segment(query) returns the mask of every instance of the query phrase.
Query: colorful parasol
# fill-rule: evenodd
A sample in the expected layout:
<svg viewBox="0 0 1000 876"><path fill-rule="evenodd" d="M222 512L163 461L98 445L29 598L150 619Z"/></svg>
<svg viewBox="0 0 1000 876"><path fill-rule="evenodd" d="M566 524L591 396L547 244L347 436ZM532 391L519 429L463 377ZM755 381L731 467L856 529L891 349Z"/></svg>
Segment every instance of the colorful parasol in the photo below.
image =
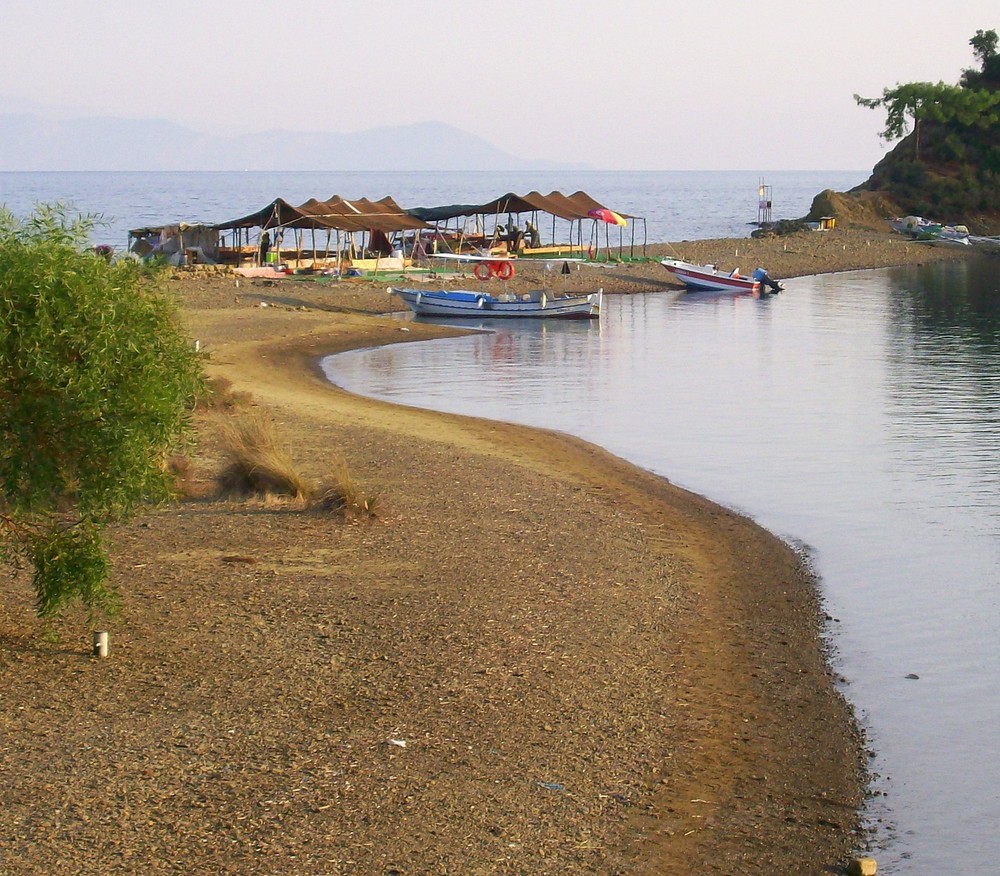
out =
<svg viewBox="0 0 1000 876"><path fill-rule="evenodd" d="M606 208L596 208L589 211L587 215L593 218L604 222L610 225L626 226L627 222L621 215L614 211Z"/></svg>

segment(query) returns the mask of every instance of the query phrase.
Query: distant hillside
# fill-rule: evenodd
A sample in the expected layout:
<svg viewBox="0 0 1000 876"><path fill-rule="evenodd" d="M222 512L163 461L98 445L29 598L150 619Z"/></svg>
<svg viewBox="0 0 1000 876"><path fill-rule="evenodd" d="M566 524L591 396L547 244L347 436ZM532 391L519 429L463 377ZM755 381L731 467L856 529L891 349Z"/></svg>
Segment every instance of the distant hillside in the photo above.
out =
<svg viewBox="0 0 1000 876"><path fill-rule="evenodd" d="M382 127L354 133L296 132L277 130L229 137L208 135L162 119L133 120L108 117L54 119L23 112L0 114L0 171L113 171L238 170L268 171L349 170L400 170L503 171L512 170L585 169L582 165L569 166L511 155L480 138L440 122L426 122L396 127Z"/></svg>

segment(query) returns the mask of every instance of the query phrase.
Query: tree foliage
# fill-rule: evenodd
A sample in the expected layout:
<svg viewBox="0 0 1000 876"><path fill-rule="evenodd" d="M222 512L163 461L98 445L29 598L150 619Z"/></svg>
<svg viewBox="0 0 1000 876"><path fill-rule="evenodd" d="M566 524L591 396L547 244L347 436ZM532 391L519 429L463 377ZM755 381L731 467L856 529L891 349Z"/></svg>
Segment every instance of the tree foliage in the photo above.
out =
<svg viewBox="0 0 1000 876"><path fill-rule="evenodd" d="M854 99L861 106L874 109L881 107L886 110L886 125L880 136L887 141L898 140L910 132L908 119L912 119L918 142L920 123L926 121L941 124L988 130L995 128L1000 120L1000 93L996 89L973 87L981 80L969 76L976 71L967 71L962 84L954 86L943 83L916 82L897 85L893 88L885 88L880 98L865 98L855 93ZM978 31L970 42L984 71L996 55L997 35L995 31Z"/></svg>
<svg viewBox="0 0 1000 876"><path fill-rule="evenodd" d="M993 129L1000 121L1000 92L986 89L971 89L939 83L918 82L899 85L891 89L885 88L881 98L865 98L853 95L859 105L870 108L884 107L886 111L886 126L880 135L887 141L897 140L909 133L908 117L913 120L918 142L916 149L919 158L919 129L922 122L927 121L945 125L952 124L968 128Z"/></svg>
<svg viewBox="0 0 1000 876"><path fill-rule="evenodd" d="M76 597L90 610L114 611L118 597L107 584L108 564L100 537L107 522L128 517L140 503L165 499L172 484L165 464L168 452L183 439L193 398L201 382L199 360L178 325L173 305L154 291L154 275L133 260L113 262L85 248L94 217L69 218L64 207L41 205L24 221L0 209L0 558L32 565L37 609L42 616L53 615Z"/></svg>
<svg viewBox="0 0 1000 876"><path fill-rule="evenodd" d="M879 162L862 188L887 192L905 212L943 216L979 227L979 233L995 233L1000 221L1000 179L997 175L1000 157L1000 55L996 54L1000 41L995 30L979 30L969 42L980 68L963 71L959 84L915 82L884 89L881 97L869 98L853 95L860 106L886 111L886 122L880 136L886 141L901 140L900 144Z"/></svg>

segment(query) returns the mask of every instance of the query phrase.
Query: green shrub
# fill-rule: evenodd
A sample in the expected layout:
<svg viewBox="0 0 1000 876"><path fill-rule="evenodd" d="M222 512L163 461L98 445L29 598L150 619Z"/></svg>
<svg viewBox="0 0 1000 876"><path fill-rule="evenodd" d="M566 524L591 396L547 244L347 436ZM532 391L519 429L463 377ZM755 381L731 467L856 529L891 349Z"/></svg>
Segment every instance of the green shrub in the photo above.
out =
<svg viewBox="0 0 1000 876"><path fill-rule="evenodd" d="M89 609L113 610L117 600L106 584L108 568L100 538L105 523L132 515L140 503L167 498L172 480L165 460L186 434L190 409L201 382L199 361L178 325L173 305L154 291L155 274L132 260L113 262L85 248L94 217L69 218L62 205L40 206L26 220L0 209L0 498L0 560L33 564L37 611L49 617L78 596Z"/></svg>

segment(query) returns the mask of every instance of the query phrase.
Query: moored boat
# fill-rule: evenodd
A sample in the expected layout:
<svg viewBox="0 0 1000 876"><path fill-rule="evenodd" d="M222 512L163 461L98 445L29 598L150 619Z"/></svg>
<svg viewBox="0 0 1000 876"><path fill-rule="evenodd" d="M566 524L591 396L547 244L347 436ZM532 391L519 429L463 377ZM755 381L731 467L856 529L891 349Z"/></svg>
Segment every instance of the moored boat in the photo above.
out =
<svg viewBox="0 0 1000 876"><path fill-rule="evenodd" d="M388 292L400 298L415 314L434 317L595 319L599 318L603 294L602 288L590 294L552 296L544 290L535 290L520 296L513 293L502 293L496 296L489 293L463 290L428 290L391 287Z"/></svg>
<svg viewBox="0 0 1000 876"><path fill-rule="evenodd" d="M746 277L741 275L737 269L729 273L718 270L715 265L696 265L677 259L666 258L661 261L661 265L665 268L678 280L691 290L734 292L741 293L759 293L761 289L761 281L754 276Z"/></svg>

